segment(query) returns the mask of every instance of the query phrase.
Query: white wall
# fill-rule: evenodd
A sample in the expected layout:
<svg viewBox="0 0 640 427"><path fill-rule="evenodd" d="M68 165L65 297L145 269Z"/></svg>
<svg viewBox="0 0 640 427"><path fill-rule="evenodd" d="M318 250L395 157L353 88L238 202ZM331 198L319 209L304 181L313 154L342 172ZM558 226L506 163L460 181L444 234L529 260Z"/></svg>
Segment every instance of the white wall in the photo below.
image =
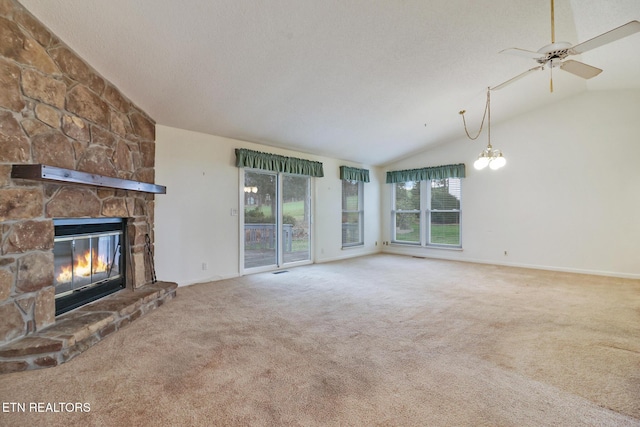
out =
<svg viewBox="0 0 640 427"><path fill-rule="evenodd" d="M376 168L328 158L322 158L324 169L325 177L316 180L316 242L315 246L316 252L315 262L327 262L381 251L380 222L380 195L382 182L380 178L380 174ZM339 178L339 169L342 165L370 169L370 182L363 185L364 191L364 246L342 248L341 210L342 206L342 182Z"/></svg>
<svg viewBox="0 0 640 427"><path fill-rule="evenodd" d="M467 176L462 183L462 251L414 248L409 249L398 245L385 246L384 251L450 259L636 278L640 276L640 90L590 92L496 125L492 123L492 146L504 151L508 164L499 171L473 169L472 163L487 142L486 133L475 141L461 138L388 166L384 170L397 170L464 162L467 166ZM390 203L390 185L383 185L382 240L389 241L391 234Z"/></svg>
<svg viewBox="0 0 640 427"><path fill-rule="evenodd" d="M239 209L239 173L235 165L234 148L246 148L320 161L324 164L325 177L315 179L314 232L313 250L315 262L325 262L384 250L390 252L468 261L640 278L640 166L640 90L591 92L501 123L492 122L492 144L505 152L509 164L499 171L475 171L471 165L486 143L486 134L473 142L462 137L383 168L378 168L158 125L156 153L156 182L167 186L167 194L156 196L155 229L157 278L182 285L237 276L240 272L239 257L239 216L230 215L231 208ZM385 171L455 163L467 163L467 177L463 181L463 251L381 246L382 240L390 241L390 186L385 184ZM365 247L341 250L341 182L338 174L340 165L370 168L372 182L365 184ZM208 269L202 270L202 262L207 263Z"/></svg>
<svg viewBox="0 0 640 427"><path fill-rule="evenodd" d="M235 165L235 148L245 148L323 162L325 177L315 178L314 231L313 249L315 262L322 262L373 253L380 250L380 173L370 167L329 158L286 150L159 125L156 129L156 182L167 187L167 194L156 196L155 221L155 263L158 279L175 282L181 285L233 277L240 275L239 254L239 216L230 215L232 209L240 210L239 189L239 172ZM342 165L369 168L373 182L365 184L365 247L341 250L341 183L338 167ZM207 270L202 269L202 263L207 263Z"/></svg>

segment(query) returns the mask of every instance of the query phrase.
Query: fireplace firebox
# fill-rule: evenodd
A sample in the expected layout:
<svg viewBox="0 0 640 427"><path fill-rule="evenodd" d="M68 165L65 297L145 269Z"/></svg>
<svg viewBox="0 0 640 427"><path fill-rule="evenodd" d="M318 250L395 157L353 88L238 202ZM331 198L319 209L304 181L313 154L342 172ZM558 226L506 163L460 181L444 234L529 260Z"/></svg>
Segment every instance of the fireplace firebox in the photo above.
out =
<svg viewBox="0 0 640 427"><path fill-rule="evenodd" d="M56 315L59 315L117 291L125 287L126 282L125 278L126 228L126 220L121 218L80 218L76 219L54 219L55 236L54 241L54 275Z"/></svg>

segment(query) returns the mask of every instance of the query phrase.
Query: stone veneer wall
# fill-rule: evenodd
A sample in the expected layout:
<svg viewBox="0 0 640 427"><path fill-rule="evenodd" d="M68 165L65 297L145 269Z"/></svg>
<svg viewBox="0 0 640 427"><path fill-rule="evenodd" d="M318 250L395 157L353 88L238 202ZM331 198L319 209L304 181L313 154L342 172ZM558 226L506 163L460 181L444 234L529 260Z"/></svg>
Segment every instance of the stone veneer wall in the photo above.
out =
<svg viewBox="0 0 640 427"><path fill-rule="evenodd" d="M53 218L72 217L128 217L128 234L132 253L128 260L128 286L136 288L151 282L151 273L145 258L145 235L149 234L153 242L153 195L131 191L11 179L12 164L43 164L150 183L154 183L155 139L155 122L120 93L118 89L98 74L15 0L0 0L0 346L37 331L55 322L55 308L53 278Z"/></svg>

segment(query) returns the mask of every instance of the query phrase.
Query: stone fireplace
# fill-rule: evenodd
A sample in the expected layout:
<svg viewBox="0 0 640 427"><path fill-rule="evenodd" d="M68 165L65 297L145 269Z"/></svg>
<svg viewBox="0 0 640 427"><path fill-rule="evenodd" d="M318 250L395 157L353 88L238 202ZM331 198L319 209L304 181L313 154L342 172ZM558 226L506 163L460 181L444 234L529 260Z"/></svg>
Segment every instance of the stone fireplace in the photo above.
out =
<svg viewBox="0 0 640 427"><path fill-rule="evenodd" d="M126 267L126 289L137 290L151 284L154 273L149 257L153 250L154 212L154 192L130 184L154 184L155 122L108 81L101 76L37 20L15 0L0 0L0 347L40 332L56 323L55 253L55 224L66 219L119 219L124 222L127 248L123 256L123 272ZM103 181L87 181L36 179L24 178L14 171L25 165L45 166L64 171L67 177L76 173Z"/></svg>

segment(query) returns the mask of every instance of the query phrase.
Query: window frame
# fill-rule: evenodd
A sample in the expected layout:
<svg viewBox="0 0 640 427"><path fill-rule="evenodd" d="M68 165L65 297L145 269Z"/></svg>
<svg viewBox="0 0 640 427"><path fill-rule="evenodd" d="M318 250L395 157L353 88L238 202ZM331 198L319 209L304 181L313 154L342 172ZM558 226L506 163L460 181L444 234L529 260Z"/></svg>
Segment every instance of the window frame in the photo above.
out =
<svg viewBox="0 0 640 427"><path fill-rule="evenodd" d="M423 193L423 188L422 188L424 181L405 181L404 184L412 182L419 187L419 193L420 197L418 209L398 209L396 206L397 199L396 194L398 183L393 183L392 198L392 236L391 243L395 243L404 245L423 246L423 216L424 209L422 193ZM414 241L398 240L396 235L397 231L397 214L414 214L419 214L419 236L418 241Z"/></svg>
<svg viewBox="0 0 640 427"><path fill-rule="evenodd" d="M454 177L450 178L442 178L449 180L458 180L460 191L460 209L448 209L444 210L432 209L431 202L432 181L440 181L440 179L417 181L405 181L405 183L412 182L419 184L420 196L420 205L419 210L415 209L397 209L396 206L397 199L396 194L398 183L393 183L391 198L391 243L406 246L416 246L428 248L457 249L462 249L462 182L461 178ZM458 244L436 243L432 243L432 232L431 228L432 214L442 212L454 212L458 214L458 232L459 240ZM405 213L419 213L419 241L405 241L397 239L397 215Z"/></svg>
<svg viewBox="0 0 640 427"><path fill-rule="evenodd" d="M460 195L459 204L461 205L462 201L461 192L461 185L462 181L458 178L443 178L441 179L434 179L427 181L425 181L427 190L426 198L428 201L425 226L427 247L428 246L451 248L461 248L462 244L461 233L461 208L455 209L433 209L431 204L432 200L433 181L458 180L458 187L460 190ZM432 218L433 213L458 213L458 244L438 243L432 243L432 231L433 227Z"/></svg>
<svg viewBox="0 0 640 427"><path fill-rule="evenodd" d="M341 196L342 212L341 210L342 218L341 223L342 239L341 237L342 244L342 248L347 248L364 246L364 182L357 180L341 179ZM344 227L346 223L344 222L345 214L358 214L358 224L359 242L345 242L345 231ZM358 199L358 210L353 210L345 209L345 200L344 187L346 181L353 185L357 185Z"/></svg>

